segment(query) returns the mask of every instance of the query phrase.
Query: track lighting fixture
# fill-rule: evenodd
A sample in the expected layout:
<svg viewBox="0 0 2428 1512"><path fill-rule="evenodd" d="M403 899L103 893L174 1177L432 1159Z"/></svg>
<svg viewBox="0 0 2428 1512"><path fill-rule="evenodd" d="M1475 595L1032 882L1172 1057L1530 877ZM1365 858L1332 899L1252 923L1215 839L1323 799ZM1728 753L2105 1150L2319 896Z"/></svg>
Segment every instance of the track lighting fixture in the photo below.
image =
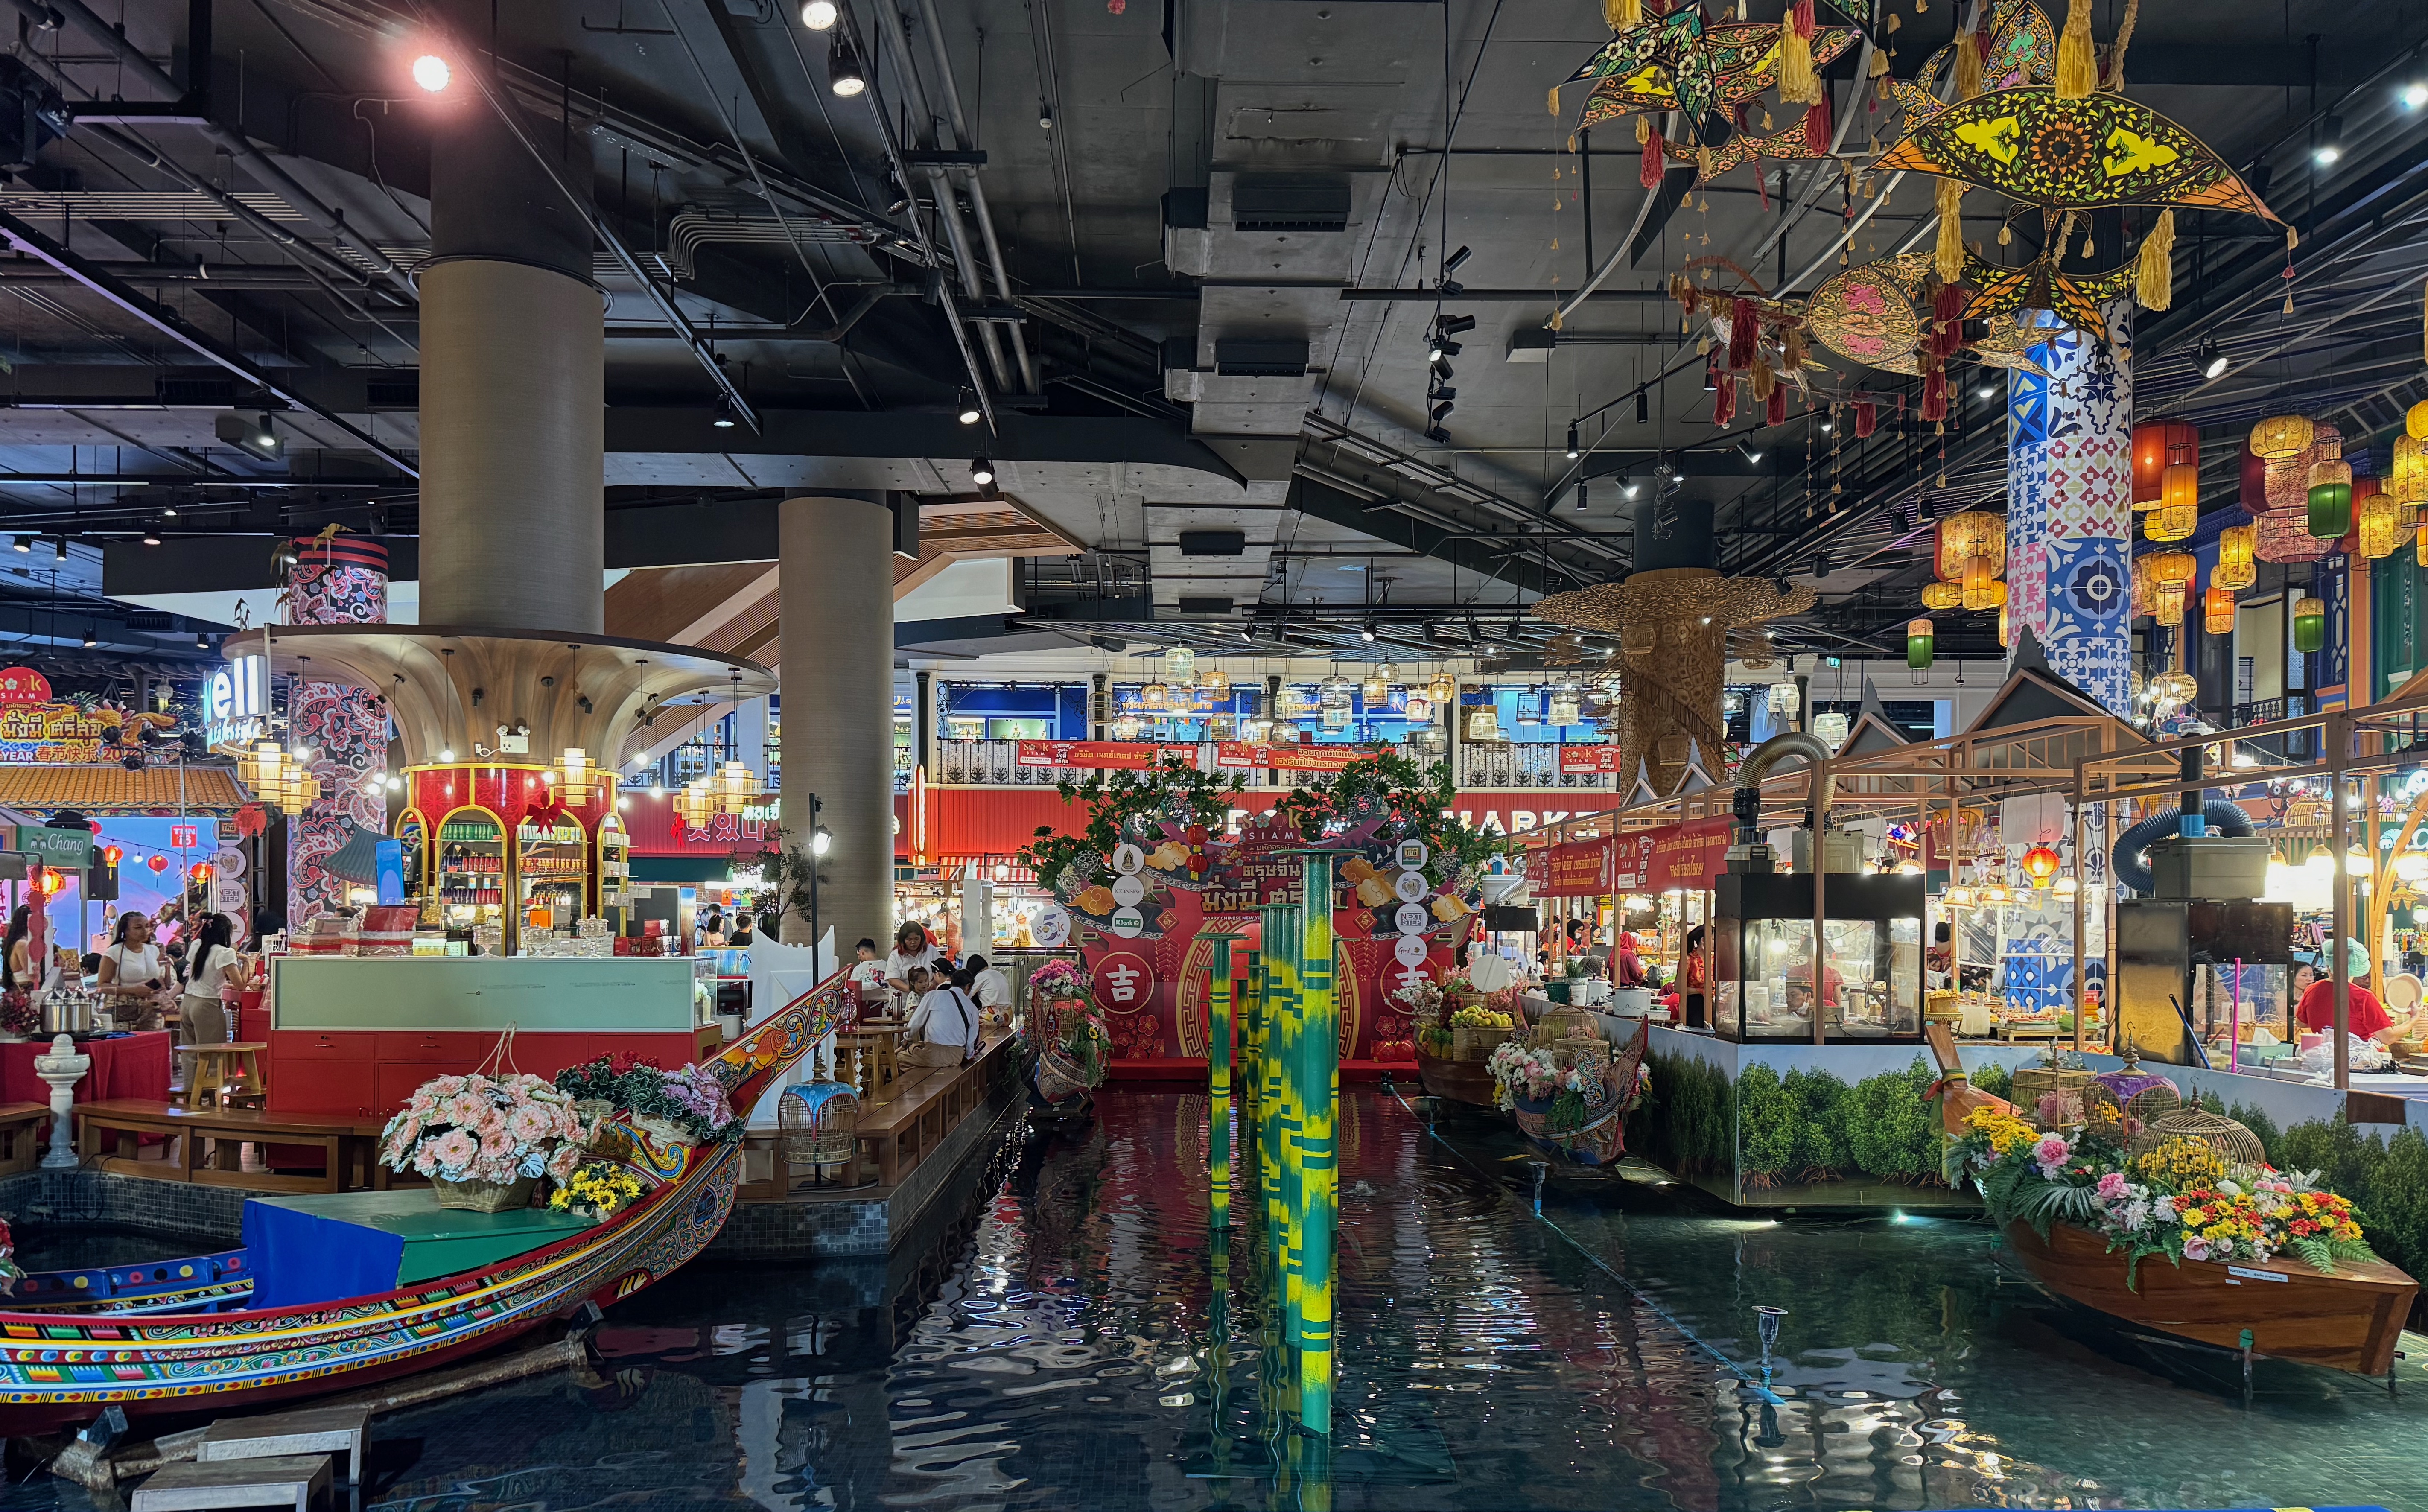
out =
<svg viewBox="0 0 2428 1512"><path fill-rule="evenodd" d="M1740 444L1738 450L1749 465L1758 465L1765 453L1758 447L1749 441Z"/></svg>
<svg viewBox="0 0 2428 1512"><path fill-rule="evenodd" d="M1464 286L1452 277L1471 255L1471 249L1464 245L1445 257L1441 265L1441 274L1436 287L1441 294L1454 296L1464 292Z"/></svg>
<svg viewBox="0 0 2428 1512"><path fill-rule="evenodd" d="M806 0L799 11L801 22L807 28L817 31L826 31L834 27L839 18L839 9L832 0Z"/></svg>
<svg viewBox="0 0 2428 1512"><path fill-rule="evenodd" d="M2331 166L2339 161L2342 152L2343 119L2338 115L2330 114L2325 118L2317 145L2314 149L2314 159L2320 166Z"/></svg>
<svg viewBox="0 0 2428 1512"><path fill-rule="evenodd" d="M2227 359L2214 337L2205 337L2197 350L2196 363L2204 380L2213 380L2223 375L2228 366Z"/></svg>
<svg viewBox="0 0 2428 1512"><path fill-rule="evenodd" d="M1634 396L1635 421L1639 424L1649 423L1649 393L1640 389Z"/></svg>
<svg viewBox="0 0 2428 1512"><path fill-rule="evenodd" d="M198 632L195 636L195 649L206 651L212 649L208 636L205 633Z"/></svg>
<svg viewBox="0 0 2428 1512"><path fill-rule="evenodd" d="M1567 459L1575 460L1581 455L1579 426L1574 422L1570 422L1567 432L1566 453Z"/></svg>
<svg viewBox="0 0 2428 1512"><path fill-rule="evenodd" d="M12 544L15 551L22 553L31 553L30 537L23 535L13 537Z"/></svg>
<svg viewBox="0 0 2428 1512"><path fill-rule="evenodd" d="M55 563L65 564L69 559L67 537L61 536L55 539Z"/></svg>
<svg viewBox="0 0 2428 1512"><path fill-rule="evenodd" d="M1587 485L1582 478L1576 486L1574 509L1580 513L1586 512L1588 506Z"/></svg>
<svg viewBox="0 0 2428 1512"><path fill-rule="evenodd" d="M172 519L177 518L178 511L173 501L164 502L161 512L163 519Z"/></svg>
<svg viewBox="0 0 2428 1512"><path fill-rule="evenodd" d="M161 544L161 538L157 527L146 527L142 536L142 543L149 547L156 547Z"/></svg>
<svg viewBox="0 0 2428 1512"><path fill-rule="evenodd" d="M729 396L720 395L716 402L713 424L716 429L733 429L737 423Z"/></svg>
<svg viewBox="0 0 2428 1512"><path fill-rule="evenodd" d="M82 645L85 649L93 649L97 644L97 637L93 627L88 626L83 633Z"/></svg>
<svg viewBox="0 0 2428 1512"><path fill-rule="evenodd" d="M965 425L976 425L982 418L982 411L973 391L964 387L960 398L957 418L960 423Z"/></svg>
<svg viewBox="0 0 2428 1512"><path fill-rule="evenodd" d="M446 59L434 54L424 54L415 58L410 67L411 77L416 85L426 92L435 94L445 91L451 82L451 68Z"/></svg>
<svg viewBox="0 0 2428 1512"><path fill-rule="evenodd" d="M1370 644L1376 640L1376 633L1372 621L1368 621L1360 627L1360 637L1363 642Z"/></svg>
<svg viewBox="0 0 2428 1512"><path fill-rule="evenodd" d="M993 464L988 458L980 457L973 460L970 466L972 482L979 487L989 487L994 484L996 475Z"/></svg>
<svg viewBox="0 0 2428 1512"><path fill-rule="evenodd" d="M837 31L830 47L828 63L830 90L837 96L846 98L860 96L866 88L866 80L855 49L845 36Z"/></svg>
<svg viewBox="0 0 2428 1512"><path fill-rule="evenodd" d="M1631 480L1622 487L1622 495L1625 500L1632 501L1637 498L1641 489L1641 485Z"/></svg>

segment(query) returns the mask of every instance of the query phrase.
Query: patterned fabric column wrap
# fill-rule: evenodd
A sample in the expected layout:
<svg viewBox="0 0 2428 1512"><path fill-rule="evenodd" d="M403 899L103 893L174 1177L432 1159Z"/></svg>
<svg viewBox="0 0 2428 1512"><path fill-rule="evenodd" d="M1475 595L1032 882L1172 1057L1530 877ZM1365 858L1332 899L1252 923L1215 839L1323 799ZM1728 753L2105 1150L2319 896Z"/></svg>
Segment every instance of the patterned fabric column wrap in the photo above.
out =
<svg viewBox="0 0 2428 1512"><path fill-rule="evenodd" d="M304 682L293 695L291 740L317 752L312 770L321 785L321 796L304 813L288 816L288 921L294 926L344 903L349 884L321 864L350 841L354 827L384 833L386 804L376 775L386 767L387 716L371 694L336 682ZM298 561L290 571L286 620L295 626L387 622L388 552L379 542L339 536L294 541Z"/></svg>
<svg viewBox="0 0 2428 1512"><path fill-rule="evenodd" d="M2051 376L2018 370L2009 372L2008 547L2010 629L2032 631L2052 669L2108 708L2127 708L2130 697L2129 636L2131 528L2129 444L2132 417L2131 373L2111 350L2078 331L2061 330L2031 353ZM2120 301L2103 311L2117 342L2129 339L2130 305Z"/></svg>

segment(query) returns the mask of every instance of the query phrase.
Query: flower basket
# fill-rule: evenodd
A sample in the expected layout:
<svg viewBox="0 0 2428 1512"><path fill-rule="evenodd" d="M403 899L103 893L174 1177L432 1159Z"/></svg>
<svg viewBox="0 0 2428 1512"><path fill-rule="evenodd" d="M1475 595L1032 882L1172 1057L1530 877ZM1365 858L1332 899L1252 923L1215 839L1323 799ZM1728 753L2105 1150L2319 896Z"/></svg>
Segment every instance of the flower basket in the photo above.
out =
<svg viewBox="0 0 2428 1512"><path fill-rule="evenodd" d="M519 1176L511 1181L466 1180L458 1181L434 1175L431 1179L439 1208L491 1213L521 1209L528 1207L536 1183L536 1177Z"/></svg>
<svg viewBox="0 0 2428 1512"><path fill-rule="evenodd" d="M574 1170L596 1129L574 1110L571 1098L536 1076L519 1074L492 1076L477 1074L436 1077L417 1090L405 1108L387 1122L380 1141L379 1159L388 1169L423 1175L439 1187L442 1206L496 1212L528 1203L534 1179L544 1175L561 1178ZM462 1193L452 1200L447 1193L451 1186ZM520 1197L506 1194L519 1182Z"/></svg>
<svg viewBox="0 0 2428 1512"><path fill-rule="evenodd" d="M1492 1028L1470 1026L1455 1026L1452 1031L1453 1059L1461 1060L1482 1060L1487 1059L1495 1048L1511 1038L1515 1031L1510 1028Z"/></svg>

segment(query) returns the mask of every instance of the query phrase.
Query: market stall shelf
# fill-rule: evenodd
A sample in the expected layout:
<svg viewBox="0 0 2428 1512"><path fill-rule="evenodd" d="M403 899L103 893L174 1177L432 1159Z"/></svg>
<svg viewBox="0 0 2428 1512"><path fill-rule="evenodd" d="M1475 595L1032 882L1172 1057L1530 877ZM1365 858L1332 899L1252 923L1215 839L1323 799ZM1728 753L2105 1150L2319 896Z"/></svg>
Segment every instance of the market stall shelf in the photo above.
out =
<svg viewBox="0 0 2428 1512"><path fill-rule="evenodd" d="M668 1144L629 1125L626 1166L651 1187L641 1198L593 1226L526 1254L389 1291L275 1309L145 1318L138 1308L70 1315L43 1312L0 1312L0 1408L16 1432L87 1422L110 1404L139 1419L197 1409L237 1410L406 1375L490 1348L577 1311L585 1302L609 1303L645 1289L685 1263L713 1239L730 1210L743 1159L740 1143ZM796 999L710 1062L741 1116L845 1015L852 991L840 974Z"/></svg>

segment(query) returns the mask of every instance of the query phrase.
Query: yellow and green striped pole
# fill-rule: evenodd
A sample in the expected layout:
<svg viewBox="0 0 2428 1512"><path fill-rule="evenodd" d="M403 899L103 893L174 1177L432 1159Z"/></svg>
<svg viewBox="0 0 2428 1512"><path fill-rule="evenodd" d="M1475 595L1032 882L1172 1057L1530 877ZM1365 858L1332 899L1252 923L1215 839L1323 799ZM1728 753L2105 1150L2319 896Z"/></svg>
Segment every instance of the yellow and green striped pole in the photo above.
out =
<svg viewBox="0 0 2428 1512"><path fill-rule="evenodd" d="M1334 989L1335 947L1331 913L1334 854L1321 851L1303 854L1303 906L1297 963L1299 1023L1294 1057L1301 1178L1294 1227L1299 1259L1297 1309L1300 1356L1300 1422L1308 1434L1329 1437L1334 1365L1334 1242L1337 1226L1337 1006Z"/></svg>
<svg viewBox="0 0 2428 1512"><path fill-rule="evenodd" d="M1234 1011L1231 958L1232 944L1243 936L1226 933L1201 933L1200 938L1212 944L1209 976L1209 1228L1226 1231L1230 1224L1231 1152Z"/></svg>
<svg viewBox="0 0 2428 1512"><path fill-rule="evenodd" d="M1299 1344L1296 1305L1294 1218L1297 1210L1296 1076L1294 1068L1299 908L1282 903L1264 906L1261 953L1265 963L1264 1039L1262 1082L1265 1093L1263 1174L1269 1247L1274 1261L1274 1296L1280 1305L1285 1346L1294 1350Z"/></svg>

